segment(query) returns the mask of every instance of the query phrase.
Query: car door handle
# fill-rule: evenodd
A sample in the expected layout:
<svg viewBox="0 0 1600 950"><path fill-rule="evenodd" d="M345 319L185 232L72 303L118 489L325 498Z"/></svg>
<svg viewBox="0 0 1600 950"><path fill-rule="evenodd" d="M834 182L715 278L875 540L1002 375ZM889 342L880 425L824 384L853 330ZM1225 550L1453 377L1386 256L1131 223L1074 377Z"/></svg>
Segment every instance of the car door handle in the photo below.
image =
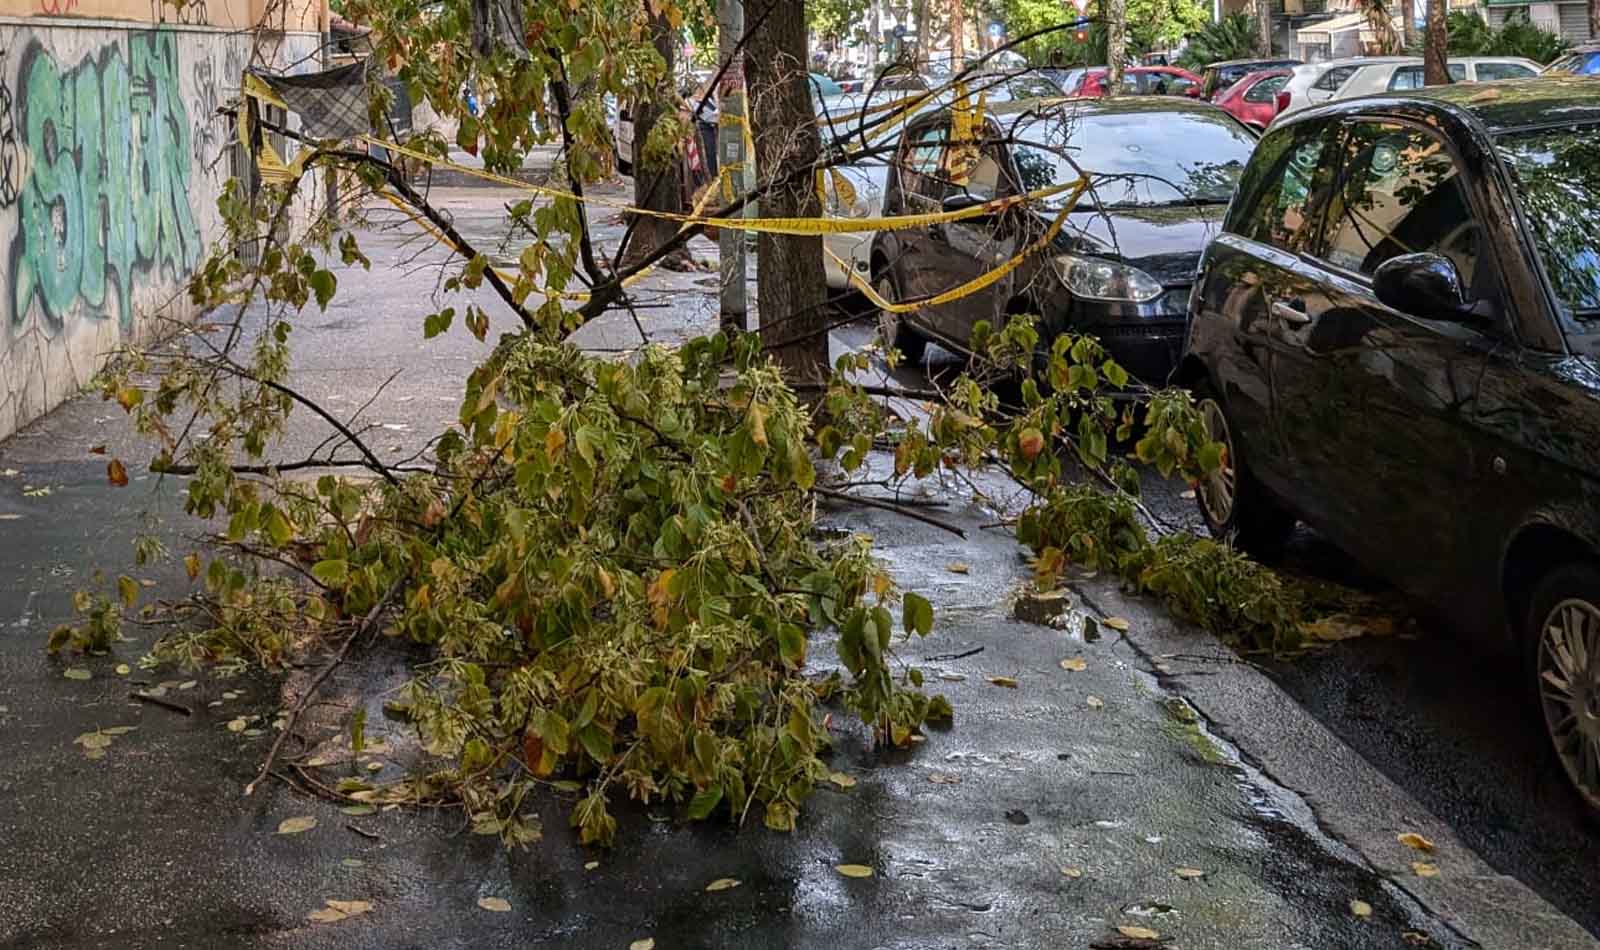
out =
<svg viewBox="0 0 1600 950"><path fill-rule="evenodd" d="M1311 318L1306 312L1301 301L1274 301L1271 308L1273 316L1287 324L1299 326L1309 323Z"/></svg>

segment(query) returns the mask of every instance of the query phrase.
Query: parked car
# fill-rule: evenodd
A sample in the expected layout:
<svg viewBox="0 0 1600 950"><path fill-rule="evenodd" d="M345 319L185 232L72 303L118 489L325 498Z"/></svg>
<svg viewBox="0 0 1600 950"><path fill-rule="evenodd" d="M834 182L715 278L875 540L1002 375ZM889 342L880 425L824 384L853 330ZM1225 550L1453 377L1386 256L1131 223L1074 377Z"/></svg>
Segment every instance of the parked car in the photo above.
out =
<svg viewBox="0 0 1600 950"><path fill-rule="evenodd" d="M1348 79L1360 70L1395 63L1409 64L1416 61L1414 57L1355 57L1303 64L1292 68L1293 76L1278 93L1279 119L1305 108L1331 100Z"/></svg>
<svg viewBox="0 0 1600 950"><path fill-rule="evenodd" d="M1242 122L1258 130L1264 130L1278 114L1278 93L1291 78L1292 70L1284 68L1277 68L1249 73L1211 99L1214 104L1227 111Z"/></svg>
<svg viewBox="0 0 1600 950"><path fill-rule="evenodd" d="M1201 72L1202 79L1200 96L1208 101L1213 100L1220 93L1229 88L1249 74L1265 70L1290 69L1301 64L1301 60L1287 59L1241 59L1210 63Z"/></svg>
<svg viewBox="0 0 1600 950"><path fill-rule="evenodd" d="M1122 91L1126 94L1151 95L1181 95L1193 98L1200 96L1201 80L1195 74L1176 67L1158 66L1154 67L1131 67L1124 70ZM1108 71L1103 67L1084 70L1081 75L1075 77L1075 84L1064 89L1066 95L1090 98L1099 98L1105 96Z"/></svg>
<svg viewBox="0 0 1600 950"><path fill-rule="evenodd" d="M1432 608L1457 629L1516 651L1557 756L1582 799L1600 808L1600 237L1590 215L1600 200L1600 84L1568 77L1424 89L1407 95L1348 100L1298 113L1266 133L1251 159L1221 232L1202 259L1181 377L1194 388L1211 435L1226 447L1222 469L1198 487L1199 509L1213 534L1270 553L1299 519Z"/></svg>
<svg viewBox="0 0 1600 950"><path fill-rule="evenodd" d="M1387 63L1358 70L1336 91L1334 98L1339 99L1390 92L1400 92L1423 88L1426 84L1422 58L1414 58L1407 62ZM1452 82L1482 82L1533 77L1538 75L1541 67L1534 61L1518 57L1460 57L1447 60L1447 70Z"/></svg>
<svg viewBox="0 0 1600 950"><path fill-rule="evenodd" d="M976 321L997 322L1012 314L1037 314L1044 343L1069 330L1098 335L1109 353L1134 375L1149 382L1163 382L1175 367L1185 334L1187 302L1200 252L1219 222L1256 140L1254 134L1220 108L1179 98L1127 97L1089 101L1018 100L994 105L985 120L984 145L964 184L951 180L950 112L943 108L917 118L906 130L886 180L883 212L890 215L948 211L1077 179L1075 164L1094 173L1094 191L1085 193L1053 245L979 293L903 316L880 310L879 329L882 341L916 362L929 338L960 351L969 345ZM889 302L932 296L989 272L1038 240L1061 209L1059 197L1013 208L996 216L880 233L872 246L873 288Z"/></svg>
<svg viewBox="0 0 1600 950"><path fill-rule="evenodd" d="M1575 47L1567 54L1558 58L1545 68L1546 73L1570 73L1582 75L1600 75L1600 43L1590 43Z"/></svg>

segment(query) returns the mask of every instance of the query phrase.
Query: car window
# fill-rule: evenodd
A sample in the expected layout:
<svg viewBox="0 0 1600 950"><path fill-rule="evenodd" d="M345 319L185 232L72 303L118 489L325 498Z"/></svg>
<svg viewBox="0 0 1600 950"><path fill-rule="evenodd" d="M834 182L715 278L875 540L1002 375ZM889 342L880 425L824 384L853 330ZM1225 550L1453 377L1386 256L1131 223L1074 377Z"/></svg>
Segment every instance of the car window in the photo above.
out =
<svg viewBox="0 0 1600 950"><path fill-rule="evenodd" d="M1484 82L1508 79L1524 78L1536 75L1535 71L1521 64L1513 63L1486 62L1477 64L1476 73L1478 80Z"/></svg>
<svg viewBox="0 0 1600 950"><path fill-rule="evenodd" d="M1131 73L1124 73L1121 82L1121 87L1124 94L1137 94L1141 92L1139 85L1139 75Z"/></svg>
<svg viewBox="0 0 1600 950"><path fill-rule="evenodd" d="M1334 92L1351 76L1358 70L1358 66L1351 65L1330 68L1313 84L1313 88L1323 91Z"/></svg>
<svg viewBox="0 0 1600 950"><path fill-rule="evenodd" d="M942 123L935 123L922 131L908 148L905 163L901 170L904 191L937 200L943 197L943 185L941 170L947 137L947 127Z"/></svg>
<svg viewBox="0 0 1600 950"><path fill-rule="evenodd" d="M1157 81L1158 88L1153 88L1152 91L1158 94L1184 96L1189 89L1197 85L1192 79L1176 74L1164 73L1159 75L1152 75L1148 78Z"/></svg>
<svg viewBox="0 0 1600 950"><path fill-rule="evenodd" d="M1244 94L1243 99L1248 102L1257 103L1271 103L1275 101L1276 95L1288 81L1289 76L1273 76L1258 82L1254 85Z"/></svg>
<svg viewBox="0 0 1600 950"><path fill-rule="evenodd" d="M1424 71L1422 66L1403 66L1395 70L1387 87L1389 91L1401 91L1418 89L1424 87Z"/></svg>
<svg viewBox="0 0 1600 950"><path fill-rule="evenodd" d="M1418 251L1441 254L1453 260L1464 285L1472 288L1479 255L1480 228L1473 218L1457 164L1438 137L1419 128L1390 122L1360 121L1351 124L1342 146L1343 159L1327 211L1326 261L1338 267L1371 276L1389 258Z"/></svg>
<svg viewBox="0 0 1600 950"><path fill-rule="evenodd" d="M969 174L965 186L966 192L975 197L987 200L1001 196L1004 191L1003 174L1001 161L993 148L985 148Z"/></svg>
<svg viewBox="0 0 1600 950"><path fill-rule="evenodd" d="M1224 229L1259 242L1297 251L1311 246L1315 240L1322 196L1330 175L1322 161L1332 126L1316 123L1301 123L1271 132L1261 140L1242 181Z"/></svg>
<svg viewBox="0 0 1600 950"><path fill-rule="evenodd" d="M1013 157L1022 189L1029 191L1074 180L1078 174L1068 156L1093 178L1094 189L1083 201L1120 206L1147 206L1198 203L1227 203L1255 145L1255 138L1242 124L1220 110L1192 111L1142 111L1071 116L1057 113L1019 126L1014 135Z"/></svg>
<svg viewBox="0 0 1600 950"><path fill-rule="evenodd" d="M1536 130L1502 136L1496 143L1511 167L1525 217L1534 232L1537 247L1556 296L1576 317L1600 319L1600 236L1593 224L1592 210L1600 200L1600 129L1592 125Z"/></svg>

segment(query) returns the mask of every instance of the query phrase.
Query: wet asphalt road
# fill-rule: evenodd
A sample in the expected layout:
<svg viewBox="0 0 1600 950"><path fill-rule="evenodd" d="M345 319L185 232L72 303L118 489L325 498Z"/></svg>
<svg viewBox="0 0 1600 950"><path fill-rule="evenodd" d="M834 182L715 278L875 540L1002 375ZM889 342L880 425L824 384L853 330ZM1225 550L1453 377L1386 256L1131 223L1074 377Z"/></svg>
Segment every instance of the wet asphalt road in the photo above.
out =
<svg viewBox="0 0 1600 950"><path fill-rule="evenodd" d="M1395 636L1369 636L1333 644L1292 659L1265 662L1262 669L1313 716L1390 779L1454 828L1495 870L1519 879L1598 937L1600 931L1600 820L1574 796L1548 746L1537 711L1521 686L1515 657L1499 655L1454 635L1449 628L1408 609L1398 593L1303 525L1293 540L1281 568L1309 580L1393 605L1401 632ZM1204 528L1184 483L1146 472L1143 499L1155 515L1170 524L1202 532ZM902 367L892 375L906 387L923 386L928 378L947 379L960 370L958 359L934 346L924 368ZM850 328L850 339L864 346L874 331L865 326Z"/></svg>

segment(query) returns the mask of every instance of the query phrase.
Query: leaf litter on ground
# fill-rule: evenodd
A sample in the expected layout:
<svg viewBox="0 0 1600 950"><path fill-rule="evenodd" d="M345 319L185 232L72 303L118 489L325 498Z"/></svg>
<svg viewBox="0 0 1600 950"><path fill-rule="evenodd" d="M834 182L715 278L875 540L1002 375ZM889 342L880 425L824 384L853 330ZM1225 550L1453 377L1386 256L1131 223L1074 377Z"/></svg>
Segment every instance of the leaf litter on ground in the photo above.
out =
<svg viewBox="0 0 1600 950"><path fill-rule="evenodd" d="M320 923L332 923L370 912L372 908L371 902L356 900L349 901L330 899L325 899L325 907L307 915L309 920Z"/></svg>
<svg viewBox="0 0 1600 950"><path fill-rule="evenodd" d="M283 835L299 834L317 827L318 821L314 816L298 816L283 820L279 825L276 834Z"/></svg>

